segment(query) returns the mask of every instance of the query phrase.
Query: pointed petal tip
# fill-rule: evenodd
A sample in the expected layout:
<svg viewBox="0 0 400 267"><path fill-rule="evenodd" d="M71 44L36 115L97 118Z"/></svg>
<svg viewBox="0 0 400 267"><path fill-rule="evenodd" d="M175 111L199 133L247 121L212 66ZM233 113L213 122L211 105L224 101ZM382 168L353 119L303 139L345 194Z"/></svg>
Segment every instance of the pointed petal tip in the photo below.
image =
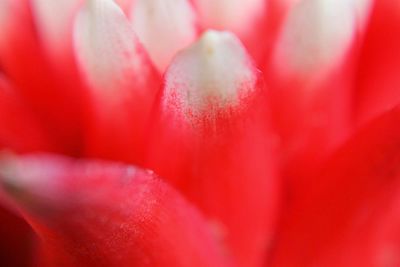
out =
<svg viewBox="0 0 400 267"><path fill-rule="evenodd" d="M254 90L258 76L255 68L250 57L239 39L233 34L229 32L225 32L210 30L204 33L195 43L188 48L180 52L174 59L166 73L165 79L164 104L166 108L178 105L187 114L201 114L211 106L215 109L224 109L236 106L240 101Z"/></svg>
<svg viewBox="0 0 400 267"><path fill-rule="evenodd" d="M76 18L74 30L74 40L75 52L77 56L80 69L91 87L95 89L96 93L105 93L112 96L119 96L128 94L127 89L143 90L148 82L149 76L153 75L152 65L148 58L146 53L140 44L127 18L120 7L113 0L90 0L84 5Z"/></svg>

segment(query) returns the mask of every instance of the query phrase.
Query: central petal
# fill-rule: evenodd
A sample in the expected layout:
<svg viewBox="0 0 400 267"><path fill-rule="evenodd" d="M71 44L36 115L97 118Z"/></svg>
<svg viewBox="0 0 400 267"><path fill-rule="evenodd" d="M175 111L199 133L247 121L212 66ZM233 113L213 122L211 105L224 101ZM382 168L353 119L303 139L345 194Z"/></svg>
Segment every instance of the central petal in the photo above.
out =
<svg viewBox="0 0 400 267"><path fill-rule="evenodd" d="M206 111L209 112L210 108L214 110L218 110L235 107L254 90L257 79L257 73L251 61L239 39L229 32L207 31L199 40L190 47L178 54L167 71L166 76L166 82L164 96L164 106L168 109L173 105L187 115L192 114L199 115Z"/></svg>

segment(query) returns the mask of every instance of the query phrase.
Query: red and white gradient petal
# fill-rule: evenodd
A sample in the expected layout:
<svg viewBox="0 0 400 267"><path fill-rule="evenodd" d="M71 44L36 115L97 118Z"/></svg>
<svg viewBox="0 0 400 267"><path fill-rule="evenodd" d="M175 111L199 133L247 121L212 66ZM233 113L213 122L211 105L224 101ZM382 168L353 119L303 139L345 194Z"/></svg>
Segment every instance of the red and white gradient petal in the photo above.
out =
<svg viewBox="0 0 400 267"><path fill-rule="evenodd" d="M323 75L342 62L353 43L359 28L360 10L367 12L367 8L362 9L361 1L351 0L304 0L296 3L289 13L284 23L281 34L277 41L274 63L281 75L298 76L306 76L304 77Z"/></svg>
<svg viewBox="0 0 400 267"><path fill-rule="evenodd" d="M263 84L257 71L239 39L229 32L207 31L195 44L177 54L166 73L163 90L160 97L150 140L148 165L175 186L203 211L220 238L228 247L227 253L236 258L240 266L255 267L262 266L263 257L266 255L271 239L275 221L279 195L279 187L275 175L275 160L273 154L275 137L270 133Z"/></svg>
<svg viewBox="0 0 400 267"><path fill-rule="evenodd" d="M65 60L65 56L71 56L72 48L72 38L73 22L79 7L83 2L83 0L60 0L56 1L38 0L30 0L32 7L36 24L46 52L52 56L54 60Z"/></svg>
<svg viewBox="0 0 400 267"><path fill-rule="evenodd" d="M22 157L4 156L1 161L0 175L2 188L12 202L31 225L39 237L38 244L40 252L37 256L38 266L67 266L71 267L90 266L133 266L226 267L231 266L221 252L202 216L176 192L149 171L142 170L133 166L127 166L107 162L78 160L58 156L33 154Z"/></svg>
<svg viewBox="0 0 400 267"><path fill-rule="evenodd" d="M148 123L149 115L159 84L160 77L153 67L145 51L140 44L127 18L118 5L111 0L89 0L82 9L77 18L74 31L75 49L81 71L91 89L92 102L90 119L87 123L87 139L88 145L85 151L91 156L100 156L108 158L129 161L136 161L141 154L145 127Z"/></svg>
<svg viewBox="0 0 400 267"><path fill-rule="evenodd" d="M80 126L81 108L84 97L84 92L80 91L79 85L69 82L59 74L59 69L68 68L64 66L57 70L50 63L41 40L38 35L38 30L34 21L30 3L28 0L15 1L3 0L0 5L1 20L0 55L1 68L8 78L13 81L14 87L26 101L26 105L38 116L45 126L53 142L58 144L58 151L70 154L76 154L80 149Z"/></svg>
<svg viewBox="0 0 400 267"><path fill-rule="evenodd" d="M271 71L267 71L267 80L271 87L271 100L275 126L280 135L282 142L281 152L284 163L285 175L291 180L293 176L300 184L293 186L307 190L311 177L308 172L313 172L319 168L321 162L345 140L352 131L353 110L352 99L354 84L355 63L357 59L358 38L365 29L365 23L361 22L361 9L367 17L368 1L325 0L305 0L295 3L287 16L277 42L273 58Z"/></svg>
<svg viewBox="0 0 400 267"><path fill-rule="evenodd" d="M165 77L165 83L163 99L164 110L172 111L175 104L182 110L175 110L178 116L186 116L188 120L192 120L192 123L196 123L196 115L203 117L206 112L208 116L215 115L209 108L213 108L216 114L220 108L221 110L240 107L241 101L243 101L257 89L258 73L244 48L237 37L228 32L207 31L197 42L180 53L174 60L169 67Z"/></svg>
<svg viewBox="0 0 400 267"><path fill-rule="evenodd" d="M152 60L155 64L160 72L163 73L177 52L190 44L197 38L198 28L195 14L189 1L185 0L135 0L132 5L130 17L136 34L148 52Z"/></svg>

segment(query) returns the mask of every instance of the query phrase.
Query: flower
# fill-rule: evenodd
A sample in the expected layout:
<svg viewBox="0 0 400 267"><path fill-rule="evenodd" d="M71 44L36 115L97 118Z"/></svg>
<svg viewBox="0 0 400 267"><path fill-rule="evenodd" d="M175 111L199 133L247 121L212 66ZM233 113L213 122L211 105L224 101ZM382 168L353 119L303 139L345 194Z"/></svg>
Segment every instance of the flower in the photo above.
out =
<svg viewBox="0 0 400 267"><path fill-rule="evenodd" d="M194 267L400 266L400 168L400 102L399 85L400 5L391 0L246 0L85 0L0 0L0 234L0 263L5 266L155 266Z"/></svg>

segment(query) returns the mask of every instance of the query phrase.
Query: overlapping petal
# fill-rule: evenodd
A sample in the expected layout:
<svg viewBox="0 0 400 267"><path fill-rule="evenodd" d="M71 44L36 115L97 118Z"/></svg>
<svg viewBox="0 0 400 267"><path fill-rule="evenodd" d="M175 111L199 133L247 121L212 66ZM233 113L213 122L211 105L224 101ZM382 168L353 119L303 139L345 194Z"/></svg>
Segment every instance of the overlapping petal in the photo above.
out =
<svg viewBox="0 0 400 267"><path fill-rule="evenodd" d="M118 5L111 0L92 0L86 2L76 21L74 33L75 48L80 68L91 91L90 115L86 125L86 154L92 156L99 156L113 159L137 162L143 153L144 131L149 121L149 114L154 101L160 78L158 73L154 69L145 51L139 42L127 18Z"/></svg>
<svg viewBox="0 0 400 267"><path fill-rule="evenodd" d="M39 37L35 25L30 3L28 0L15 1L3 0L0 6L1 19L0 56L1 68L8 78L12 80L16 89L26 100L26 102L43 123L49 133L49 138L52 138L54 143L58 144L58 151L70 154L77 154L80 149L80 142L81 110L85 97L85 92L80 90L80 86L68 81L68 80L50 61ZM65 69L60 69L67 70L69 66L65 66Z"/></svg>
<svg viewBox="0 0 400 267"><path fill-rule="evenodd" d="M0 0L0 148L15 152L50 151L61 154L20 156L0 154L0 202L20 212L39 237L32 251L31 229L18 217L0 208L0 265L27 267L34 253L37 266L213 266L217 267L310 266L396 266L400 264L399 155L400 141L399 74L399 40L400 5L391 0L230 0L17 0ZM64 154L115 160L110 162L65 158ZM163 177L163 181L142 167L150 168ZM121 161L136 164L141 167L121 165ZM221 32L207 29L228 30L232 32Z"/></svg>
<svg viewBox="0 0 400 267"><path fill-rule="evenodd" d="M334 151L353 131L353 95L355 67L357 61L358 37L365 29L365 18L369 11L368 1L335 1L306 0L295 3L285 19L281 32L277 41L270 68L266 70L267 83L271 86L270 97L275 127L281 138L281 150L285 177L289 179L289 185L297 190L307 190L311 180L310 172L315 172L330 153Z"/></svg>
<svg viewBox="0 0 400 267"><path fill-rule="evenodd" d="M277 46L275 62L280 72L284 72L284 75L299 75L303 76L316 75L320 72L325 72L342 62L354 39L358 26L358 17L356 5L357 1L351 1L341 0L337 1L329 0L325 1L317 0L304 0L297 3L289 13L284 23L281 35L276 44Z"/></svg>
<svg viewBox="0 0 400 267"><path fill-rule="evenodd" d="M400 261L400 249L398 234L400 213L398 208L400 177L400 130L399 126L400 118L400 109L397 107L375 120L362 129L343 146L328 162L321 173L317 175L308 191L289 205L282 225L279 231L272 266L374 266L397 266Z"/></svg>
<svg viewBox="0 0 400 267"><path fill-rule="evenodd" d="M17 207L39 236L38 244L40 253L37 258L39 266L109 266L188 266L220 267L232 266L224 256L201 215L175 192L149 171L142 170L133 166L126 166L113 163L78 160L49 155L29 155L22 157L9 156L2 159L0 175L2 188Z"/></svg>
<svg viewBox="0 0 400 267"><path fill-rule="evenodd" d="M83 0L62 0L58 1L36 0L30 0L30 4L31 6L35 24L44 47L47 54L50 54L51 59L58 62L60 64L65 64L72 60L72 32L73 22L79 7L83 4Z"/></svg>
<svg viewBox="0 0 400 267"><path fill-rule="evenodd" d="M269 1L261 0L249 0L245 1L237 0L192 0L193 4L197 12L198 16L199 24L202 30L212 29L219 30L225 30L233 32L240 38L251 55L253 56L257 63L263 62L268 47L269 38L273 37L274 30L268 27L280 19L269 17ZM276 6L273 5L274 11Z"/></svg>
<svg viewBox="0 0 400 267"><path fill-rule="evenodd" d="M198 28L196 15L189 1L185 0L172 1L170 0L134 0L131 9L131 20L135 31L155 64L160 72L164 72L166 68L170 63L172 59L178 51L186 47L194 41L197 37Z"/></svg>

